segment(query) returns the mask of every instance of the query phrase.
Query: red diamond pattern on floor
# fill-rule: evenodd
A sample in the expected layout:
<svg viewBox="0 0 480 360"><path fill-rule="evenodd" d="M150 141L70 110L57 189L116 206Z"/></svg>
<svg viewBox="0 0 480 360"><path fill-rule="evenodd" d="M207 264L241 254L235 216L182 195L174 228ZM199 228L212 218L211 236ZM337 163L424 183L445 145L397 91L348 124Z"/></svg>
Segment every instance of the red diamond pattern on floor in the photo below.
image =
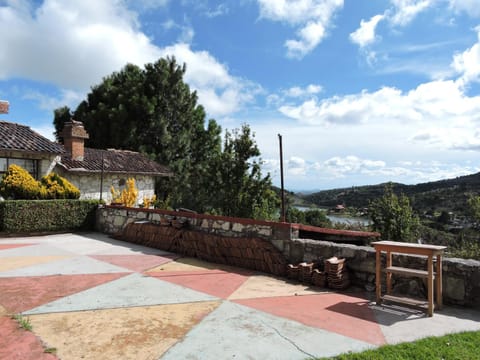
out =
<svg viewBox="0 0 480 360"><path fill-rule="evenodd" d="M331 293L326 294L282 297L250 299L234 300L234 302L272 314L294 320L309 326L320 328L376 345L381 345L385 344L385 339L379 325L376 321L373 312L368 306L368 301L363 298L343 294Z"/></svg>
<svg viewBox="0 0 480 360"><path fill-rule="evenodd" d="M40 277L24 277L0 278L0 304L10 313L17 313L25 311L61 298L96 286L111 281L115 280L127 275L129 273L115 273L111 274L75 275L59 275Z"/></svg>
<svg viewBox="0 0 480 360"><path fill-rule="evenodd" d="M157 255L140 255L92 255L89 257L125 268L134 271L141 272L172 261L179 257L179 255L166 255L161 256Z"/></svg>
<svg viewBox="0 0 480 360"><path fill-rule="evenodd" d="M234 273L229 273L218 270L203 270L205 271L189 272L183 272L179 271L169 272L148 272L147 275L169 282L184 286L194 290L200 291L220 298L226 299L242 285L249 277L245 275Z"/></svg>

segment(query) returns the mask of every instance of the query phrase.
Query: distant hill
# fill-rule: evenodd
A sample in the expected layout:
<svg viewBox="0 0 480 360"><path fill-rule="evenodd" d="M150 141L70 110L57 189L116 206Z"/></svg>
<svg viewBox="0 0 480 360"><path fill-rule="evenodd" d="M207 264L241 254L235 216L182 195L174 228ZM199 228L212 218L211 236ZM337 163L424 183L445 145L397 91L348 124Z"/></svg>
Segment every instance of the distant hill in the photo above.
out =
<svg viewBox="0 0 480 360"><path fill-rule="evenodd" d="M418 212L437 211L452 211L458 213L465 213L467 200L472 195L478 195L480 192L480 173L464 176L452 179L429 182L413 185L408 185L397 183L393 183L394 192L398 195L402 193L409 197L413 208ZM368 206L370 201L382 196L384 192L385 182L383 184L326 190L317 192L310 194L296 194L308 202L321 206L326 206L330 207L339 204L360 208Z"/></svg>

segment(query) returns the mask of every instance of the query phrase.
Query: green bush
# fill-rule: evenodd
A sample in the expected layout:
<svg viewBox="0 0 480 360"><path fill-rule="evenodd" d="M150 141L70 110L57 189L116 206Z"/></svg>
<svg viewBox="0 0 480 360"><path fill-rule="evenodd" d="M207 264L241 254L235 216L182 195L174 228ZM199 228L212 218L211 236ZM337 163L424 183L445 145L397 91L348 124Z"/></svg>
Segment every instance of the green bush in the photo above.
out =
<svg viewBox="0 0 480 360"><path fill-rule="evenodd" d="M317 209L310 209L305 211L305 223L313 226L324 227L332 227L332 223L328 218L325 211L324 211Z"/></svg>
<svg viewBox="0 0 480 360"><path fill-rule="evenodd" d="M72 231L81 230L86 231L94 229L95 221L95 211L100 203L98 200L7 200L0 203L0 231L16 233L41 232Z"/></svg>

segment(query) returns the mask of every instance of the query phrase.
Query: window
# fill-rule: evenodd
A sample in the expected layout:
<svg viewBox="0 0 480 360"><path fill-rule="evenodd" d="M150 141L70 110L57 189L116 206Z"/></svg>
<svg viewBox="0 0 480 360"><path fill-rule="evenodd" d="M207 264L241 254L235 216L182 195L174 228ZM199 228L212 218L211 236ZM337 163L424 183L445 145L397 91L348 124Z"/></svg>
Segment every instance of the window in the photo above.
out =
<svg viewBox="0 0 480 360"><path fill-rule="evenodd" d="M0 176L4 176L3 175L7 170L10 165L15 164L20 166L26 170L36 179L38 178L38 160L32 159L9 158L0 158Z"/></svg>

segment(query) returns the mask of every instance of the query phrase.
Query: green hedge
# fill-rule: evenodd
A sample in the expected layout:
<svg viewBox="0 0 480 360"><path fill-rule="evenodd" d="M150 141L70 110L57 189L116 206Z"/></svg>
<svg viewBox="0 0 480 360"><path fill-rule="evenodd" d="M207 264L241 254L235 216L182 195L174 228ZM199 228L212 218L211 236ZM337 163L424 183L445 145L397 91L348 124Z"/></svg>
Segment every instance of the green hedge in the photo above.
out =
<svg viewBox="0 0 480 360"><path fill-rule="evenodd" d="M98 200L9 200L0 202L0 231L17 233L40 232L44 231L48 232L82 230L93 230L95 223L95 211L100 203Z"/></svg>

